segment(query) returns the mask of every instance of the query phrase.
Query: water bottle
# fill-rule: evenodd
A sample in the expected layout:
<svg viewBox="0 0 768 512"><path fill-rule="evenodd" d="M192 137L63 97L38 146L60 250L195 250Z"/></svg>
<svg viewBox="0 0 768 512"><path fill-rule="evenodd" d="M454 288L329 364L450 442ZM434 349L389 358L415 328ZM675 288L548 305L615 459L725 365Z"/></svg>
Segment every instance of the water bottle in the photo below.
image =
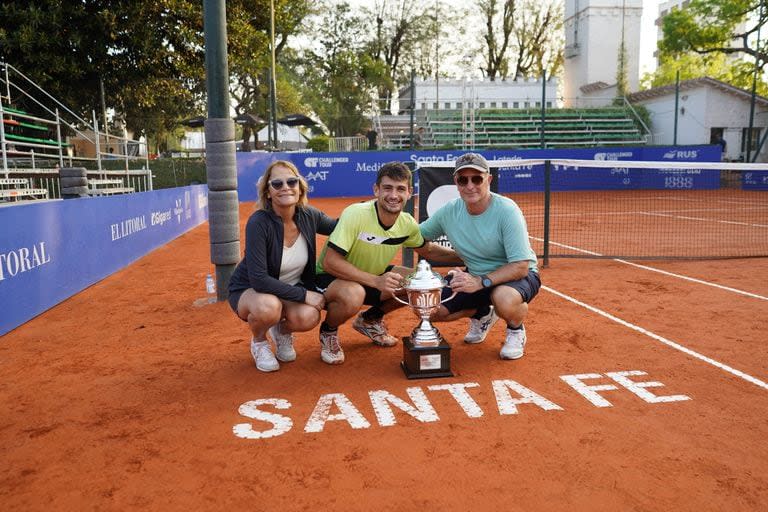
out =
<svg viewBox="0 0 768 512"><path fill-rule="evenodd" d="M215 281L212 275L208 274L206 277L206 291L208 298L209 303L216 301L216 286Z"/></svg>

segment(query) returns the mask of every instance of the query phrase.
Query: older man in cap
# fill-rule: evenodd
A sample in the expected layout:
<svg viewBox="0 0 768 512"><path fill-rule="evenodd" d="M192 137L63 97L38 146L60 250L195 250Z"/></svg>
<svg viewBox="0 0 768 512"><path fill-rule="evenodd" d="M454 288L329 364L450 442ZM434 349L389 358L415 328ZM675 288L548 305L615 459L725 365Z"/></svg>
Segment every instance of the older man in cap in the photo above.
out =
<svg viewBox="0 0 768 512"><path fill-rule="evenodd" d="M431 319L438 321L447 321L471 316L470 329L465 338L466 343L481 343L499 317L507 323L505 340L500 352L501 359L520 359L523 355L527 336L523 323L528 311L528 305L538 292L541 284L537 268L537 258L529 243L526 221L515 201L490 191L492 177L487 160L481 154L467 153L456 160L453 176L460 196L444 205L419 226L424 240L435 240L444 234L466 265L465 269L455 268L450 271L450 290L445 289L444 293L458 292L455 298L444 303Z"/></svg>

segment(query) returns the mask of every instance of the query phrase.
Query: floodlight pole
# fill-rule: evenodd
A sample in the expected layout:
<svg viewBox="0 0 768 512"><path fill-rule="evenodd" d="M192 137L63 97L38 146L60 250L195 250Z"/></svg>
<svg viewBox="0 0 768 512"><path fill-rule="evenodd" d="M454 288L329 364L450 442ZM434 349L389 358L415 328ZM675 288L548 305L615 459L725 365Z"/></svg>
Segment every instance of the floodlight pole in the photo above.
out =
<svg viewBox="0 0 768 512"><path fill-rule="evenodd" d="M276 111L276 63L275 40L275 31L274 0L271 0L270 5L270 36L271 58L271 72L270 77L271 99L271 106L270 104L272 122L273 140L275 149L277 149L278 143L278 137Z"/></svg>
<svg viewBox="0 0 768 512"><path fill-rule="evenodd" d="M542 90L541 113L541 127L540 140L541 148L544 149L546 148L546 137L545 133L546 115L546 70L542 70Z"/></svg>
<svg viewBox="0 0 768 512"><path fill-rule="evenodd" d="M746 155L745 162L751 162L751 150L753 135L756 97L756 87L758 75L760 59L759 55L760 43L760 30L762 25L758 24L755 58L755 62L750 107L749 127L747 135ZM759 19L762 23L763 13L763 8L764 2L761 2L759 14Z"/></svg>
<svg viewBox="0 0 768 512"><path fill-rule="evenodd" d="M411 72L410 97L410 149L413 150L414 148L414 122L415 100L415 72L413 69Z"/></svg>
<svg viewBox="0 0 768 512"><path fill-rule="evenodd" d="M675 101L674 118L673 141L673 145L677 145L678 125L678 116L679 94L680 73L678 69L676 73L675 94Z"/></svg>

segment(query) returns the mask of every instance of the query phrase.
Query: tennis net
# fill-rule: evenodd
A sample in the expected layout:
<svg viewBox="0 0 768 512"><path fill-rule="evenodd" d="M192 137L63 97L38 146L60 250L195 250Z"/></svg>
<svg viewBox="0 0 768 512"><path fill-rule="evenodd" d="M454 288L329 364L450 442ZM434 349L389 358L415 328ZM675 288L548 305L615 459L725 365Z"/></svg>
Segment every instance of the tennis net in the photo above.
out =
<svg viewBox="0 0 768 512"><path fill-rule="evenodd" d="M497 181L495 190L515 201L524 212L532 245L538 256L546 261L551 258L695 259L768 257L768 165L701 162L592 161L588 160L500 160L490 162Z"/></svg>

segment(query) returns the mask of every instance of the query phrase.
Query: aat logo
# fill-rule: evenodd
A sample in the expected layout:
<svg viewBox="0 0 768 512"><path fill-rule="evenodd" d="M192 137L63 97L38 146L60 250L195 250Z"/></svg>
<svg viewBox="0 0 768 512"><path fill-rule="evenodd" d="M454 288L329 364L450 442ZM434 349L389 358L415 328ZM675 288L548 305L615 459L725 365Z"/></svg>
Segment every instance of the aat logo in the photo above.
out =
<svg viewBox="0 0 768 512"><path fill-rule="evenodd" d="M306 175L305 178L307 182L316 181L326 181L329 171L319 171L315 172L311 172Z"/></svg>

